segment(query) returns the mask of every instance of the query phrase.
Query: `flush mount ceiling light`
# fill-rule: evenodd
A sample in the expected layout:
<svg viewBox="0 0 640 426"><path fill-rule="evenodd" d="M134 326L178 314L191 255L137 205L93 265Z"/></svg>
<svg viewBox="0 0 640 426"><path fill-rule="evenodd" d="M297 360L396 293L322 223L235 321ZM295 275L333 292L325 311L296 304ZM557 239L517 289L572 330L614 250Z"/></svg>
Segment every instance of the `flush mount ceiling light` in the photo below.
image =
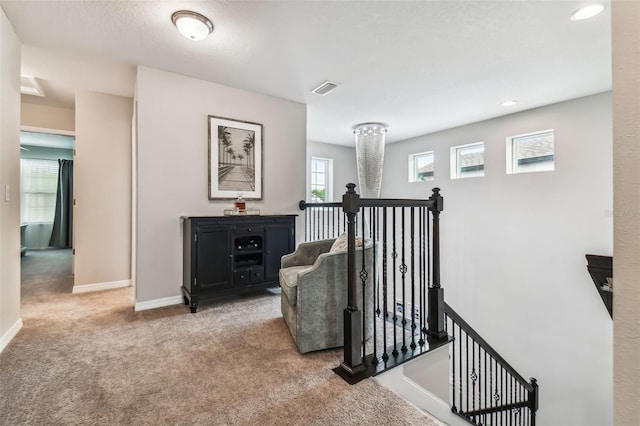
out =
<svg viewBox="0 0 640 426"><path fill-rule="evenodd" d="M372 122L357 124L352 127L353 132L356 136L375 135L382 135L386 133L388 128L388 125L384 123Z"/></svg>
<svg viewBox="0 0 640 426"><path fill-rule="evenodd" d="M575 11L571 16L571 20L576 21L585 20L594 17L602 12L605 8L604 4L598 4L591 4L583 7Z"/></svg>
<svg viewBox="0 0 640 426"><path fill-rule="evenodd" d="M183 36L195 41L202 40L208 36L213 30L213 24L208 18L196 12L190 11L183 10L173 13L171 20Z"/></svg>

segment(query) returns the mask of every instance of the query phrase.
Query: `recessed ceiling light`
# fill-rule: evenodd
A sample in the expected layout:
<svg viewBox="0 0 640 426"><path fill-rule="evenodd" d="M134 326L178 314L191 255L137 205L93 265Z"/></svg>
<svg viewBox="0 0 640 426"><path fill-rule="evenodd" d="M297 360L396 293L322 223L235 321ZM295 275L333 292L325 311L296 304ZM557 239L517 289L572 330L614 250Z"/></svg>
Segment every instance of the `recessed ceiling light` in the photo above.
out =
<svg viewBox="0 0 640 426"><path fill-rule="evenodd" d="M604 4L598 4L593 4L585 6L575 11L571 16L571 20L578 21L592 18L601 13L605 8Z"/></svg>
<svg viewBox="0 0 640 426"><path fill-rule="evenodd" d="M196 12L190 11L182 10L174 13L171 18L174 24L183 36L195 41L201 40L207 37L213 30L213 24L208 18Z"/></svg>
<svg viewBox="0 0 640 426"><path fill-rule="evenodd" d="M501 106L506 107L515 105L519 102L516 100L507 100L503 102L502 101Z"/></svg>

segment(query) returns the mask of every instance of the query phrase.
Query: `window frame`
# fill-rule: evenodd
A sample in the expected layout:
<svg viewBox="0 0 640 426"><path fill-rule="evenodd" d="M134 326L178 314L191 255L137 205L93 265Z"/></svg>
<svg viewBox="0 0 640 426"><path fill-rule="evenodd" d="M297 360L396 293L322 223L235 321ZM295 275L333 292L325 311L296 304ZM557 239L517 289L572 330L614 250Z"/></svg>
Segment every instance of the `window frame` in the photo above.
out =
<svg viewBox="0 0 640 426"><path fill-rule="evenodd" d="M454 146L450 148L450 179L462 179L484 177L485 167L485 158L484 154L486 149L484 141ZM474 175L469 175L465 176L462 171L460 165L460 150L481 146L482 146L482 174Z"/></svg>
<svg viewBox="0 0 640 426"><path fill-rule="evenodd" d="M506 138L506 174L514 174L531 173L555 171L555 162L556 158L555 149L555 129L552 128L544 130L521 134L510 136ZM533 137L541 137L548 134L550 134L552 138L552 150L551 161L547 160L537 161L540 163L550 163L550 168L530 169L529 170L522 168L522 164L518 164L517 155L518 151L516 146L515 146L518 140L527 139ZM541 158L546 156L542 156L540 157L528 157L531 158ZM534 160L529 163L535 162Z"/></svg>
<svg viewBox="0 0 640 426"><path fill-rule="evenodd" d="M319 157L311 156L310 173L310 181L308 198L310 202L331 202L333 199L333 159L324 157ZM312 191L318 187L318 184L314 184L314 174L325 174L324 179L325 197L325 201L314 201L314 196ZM316 162L321 162L325 163L325 172L319 172L315 170L315 166Z"/></svg>
<svg viewBox="0 0 640 426"><path fill-rule="evenodd" d="M435 150L428 150L430 151L418 152L420 153L409 154L408 159L408 183L416 183L429 181L433 181L435 178ZM433 172L425 179L418 179L417 173L418 169L417 164L417 158L429 155L432 157L433 168Z"/></svg>
<svg viewBox="0 0 640 426"><path fill-rule="evenodd" d="M55 214L56 201L58 189L59 167L58 160L33 158L20 158L20 202L21 206L20 217L22 223L37 224L49 224L54 222ZM24 188L31 184L26 182L31 175L27 176L25 167L37 168L33 166L27 166L29 163L47 163L47 165L39 166L43 169L48 169L50 177L48 178L52 181L51 186L52 191L45 191L41 188L37 191L28 191ZM38 197L42 199L48 198L50 202L46 208L51 217L44 217L44 211L39 215L30 215L28 209L28 204L26 200L29 195L34 195L34 198ZM46 207L40 206L41 210Z"/></svg>

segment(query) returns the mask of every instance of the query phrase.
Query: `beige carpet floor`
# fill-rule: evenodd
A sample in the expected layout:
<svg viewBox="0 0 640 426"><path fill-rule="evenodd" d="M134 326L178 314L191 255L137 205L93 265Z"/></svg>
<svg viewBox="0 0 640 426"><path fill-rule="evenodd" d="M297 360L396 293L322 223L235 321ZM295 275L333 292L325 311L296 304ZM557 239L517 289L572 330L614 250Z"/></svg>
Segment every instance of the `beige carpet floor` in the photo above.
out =
<svg viewBox="0 0 640 426"><path fill-rule="evenodd" d="M298 353L281 316L279 296L266 292L217 303L202 304L195 315L182 305L137 312L133 311L133 292L132 288L73 295L70 263L52 258L69 256L68 251L53 250L29 254L23 259L22 308L23 328L0 355L0 425L365 425L443 425L370 378L351 386L331 371L341 359L341 350L331 350L302 355Z"/></svg>

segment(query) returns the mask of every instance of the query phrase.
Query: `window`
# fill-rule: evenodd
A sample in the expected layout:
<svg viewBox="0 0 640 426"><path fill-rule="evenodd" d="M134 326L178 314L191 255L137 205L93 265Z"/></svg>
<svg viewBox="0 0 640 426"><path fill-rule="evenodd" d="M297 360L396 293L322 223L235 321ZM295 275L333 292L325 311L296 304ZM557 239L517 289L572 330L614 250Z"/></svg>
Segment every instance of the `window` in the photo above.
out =
<svg viewBox="0 0 640 426"><path fill-rule="evenodd" d="M332 201L332 176L333 172L332 167L333 163L333 159L320 158L312 157L311 164L311 188L310 201L316 203Z"/></svg>
<svg viewBox="0 0 640 426"><path fill-rule="evenodd" d="M54 219L54 215L57 191L58 173L58 162L54 160L26 159L21 159L21 221L29 223L39 222L42 223L52 223Z"/></svg>
<svg viewBox="0 0 640 426"><path fill-rule="evenodd" d="M475 143L453 147L451 149L451 179L475 177L480 177L484 176L484 142Z"/></svg>
<svg viewBox="0 0 640 426"><path fill-rule="evenodd" d="M511 174L554 170L554 129L527 134L519 135L507 138L507 173Z"/></svg>
<svg viewBox="0 0 640 426"><path fill-rule="evenodd" d="M434 179L434 151L427 151L429 152L418 153L409 155L409 174L408 178L409 182L414 182L429 181Z"/></svg>

